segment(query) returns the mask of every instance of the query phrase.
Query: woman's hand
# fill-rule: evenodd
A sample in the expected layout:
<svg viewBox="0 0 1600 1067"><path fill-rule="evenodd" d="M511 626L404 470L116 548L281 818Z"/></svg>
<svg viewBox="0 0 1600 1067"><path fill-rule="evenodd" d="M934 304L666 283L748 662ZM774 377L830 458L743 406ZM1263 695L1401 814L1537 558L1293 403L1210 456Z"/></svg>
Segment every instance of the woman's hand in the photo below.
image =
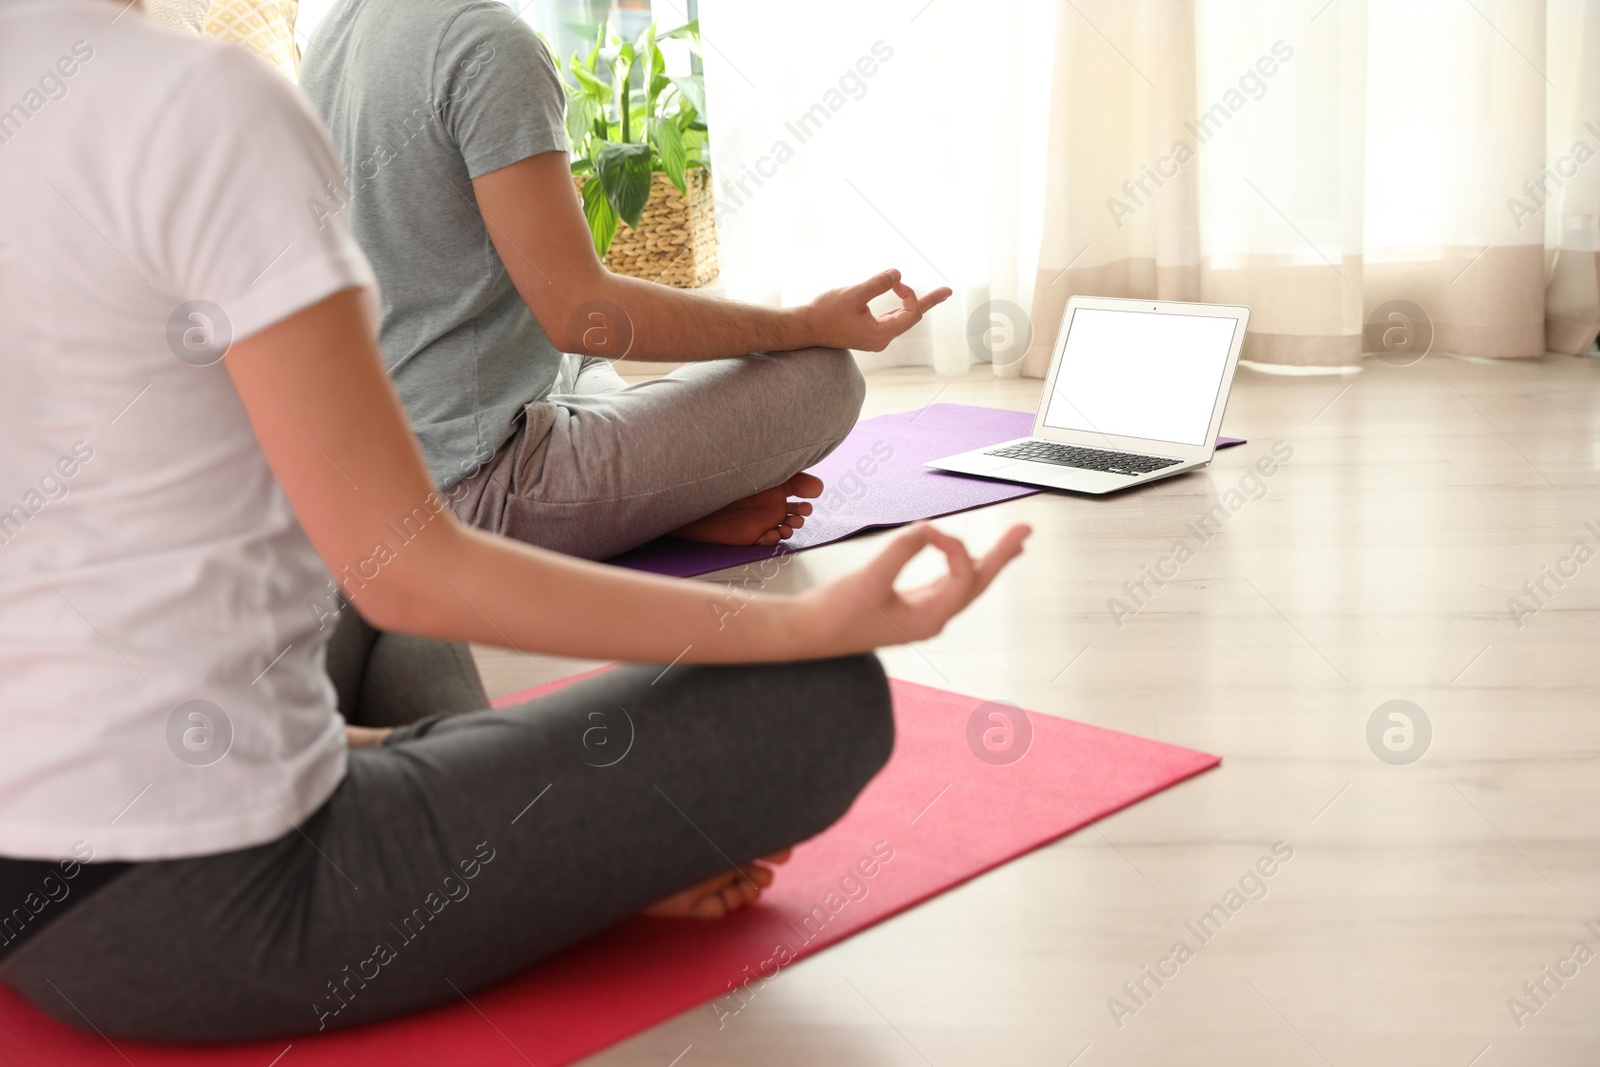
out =
<svg viewBox="0 0 1600 1067"><path fill-rule="evenodd" d="M849 654L929 638L940 633L946 624L984 591L1000 571L1019 555L1032 528L1022 525L1012 526L981 559L973 560L962 541L921 522L896 535L876 558L859 570L797 598L796 628L804 645L817 647L816 656ZM949 573L930 583L901 593L893 583L909 561L929 545L945 553Z"/></svg>
<svg viewBox="0 0 1600 1067"><path fill-rule="evenodd" d="M347 747L352 748L374 747L381 745L391 732L393 728L374 728L346 724Z"/></svg>

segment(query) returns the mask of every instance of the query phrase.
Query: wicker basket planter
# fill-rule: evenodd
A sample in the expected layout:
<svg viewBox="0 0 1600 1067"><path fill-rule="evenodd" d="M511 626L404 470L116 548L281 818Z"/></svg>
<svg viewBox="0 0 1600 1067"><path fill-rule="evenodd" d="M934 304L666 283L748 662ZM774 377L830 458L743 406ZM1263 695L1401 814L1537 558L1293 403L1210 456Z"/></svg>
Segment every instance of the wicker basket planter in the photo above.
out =
<svg viewBox="0 0 1600 1067"><path fill-rule="evenodd" d="M683 196L663 172L653 173L650 194L636 229L621 221L603 262L613 272L681 288L695 288L705 285L718 274L717 250L712 187L707 170L697 167L684 174L688 197ZM590 175L574 175L580 193Z"/></svg>

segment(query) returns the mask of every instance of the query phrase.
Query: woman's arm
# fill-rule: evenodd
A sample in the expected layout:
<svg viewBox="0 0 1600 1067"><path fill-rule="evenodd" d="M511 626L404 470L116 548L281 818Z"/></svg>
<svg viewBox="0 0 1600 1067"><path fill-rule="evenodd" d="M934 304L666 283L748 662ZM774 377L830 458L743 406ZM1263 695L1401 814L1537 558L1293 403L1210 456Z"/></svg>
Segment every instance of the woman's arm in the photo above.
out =
<svg viewBox="0 0 1600 1067"><path fill-rule="evenodd" d="M374 343L355 290L344 290L232 346L225 360L266 457L312 542L362 616L376 626L446 639L575 656L651 662L735 662L803 659L856 652L931 636L976 596L1020 550L1028 528L1013 527L982 560L972 561L960 542L926 525L903 531L869 565L852 575L800 596L757 596L731 617L725 593L715 586L662 579L563 556L468 528L455 520L432 483ZM950 573L931 584L901 595L891 585L907 561L928 544L946 553Z"/></svg>

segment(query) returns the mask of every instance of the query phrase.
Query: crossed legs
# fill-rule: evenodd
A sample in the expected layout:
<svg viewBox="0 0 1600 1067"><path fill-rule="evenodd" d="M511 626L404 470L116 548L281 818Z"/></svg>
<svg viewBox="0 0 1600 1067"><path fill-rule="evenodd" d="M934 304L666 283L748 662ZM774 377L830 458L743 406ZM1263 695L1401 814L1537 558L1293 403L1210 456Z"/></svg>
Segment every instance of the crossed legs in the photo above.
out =
<svg viewBox="0 0 1600 1067"><path fill-rule="evenodd" d="M811 837L837 820L888 757L894 739L887 684L872 655L788 664L714 667L623 666L507 711L463 710L476 678L418 699L401 663L438 678L424 663L454 648L408 637L384 670L334 680L341 693L356 693L353 718L368 726L408 718L379 746L351 750L347 777L316 815L273 842L229 853L133 865L4 959L0 976L45 1011L79 1028L157 1040L203 1041L257 1038L349 1026L460 998L670 896ZM368 643L369 632L350 633L344 623L335 644ZM384 689L409 695L402 710L383 697ZM369 663L391 637L371 640Z"/></svg>
<svg viewBox="0 0 1600 1067"><path fill-rule="evenodd" d="M840 350L816 348L690 364L660 379L626 386L606 360L569 358L567 372L548 401L530 405L516 433L485 466L446 492L459 518L479 527L582 558L604 559L665 534L725 543L772 543L802 522L810 507L794 499L821 493L820 481L800 473L830 453L856 424L865 386L851 354Z"/></svg>

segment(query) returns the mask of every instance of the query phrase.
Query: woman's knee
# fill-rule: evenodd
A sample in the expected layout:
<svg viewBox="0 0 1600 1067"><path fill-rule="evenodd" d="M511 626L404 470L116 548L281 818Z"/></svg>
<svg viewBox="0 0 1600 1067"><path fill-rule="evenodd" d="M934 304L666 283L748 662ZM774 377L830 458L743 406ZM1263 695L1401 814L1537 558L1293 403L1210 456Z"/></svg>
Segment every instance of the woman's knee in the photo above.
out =
<svg viewBox="0 0 1600 1067"><path fill-rule="evenodd" d="M869 778L887 761L893 746L895 733L888 679L877 656L871 652L824 661L836 676L833 684L838 694L832 705L841 742L848 745L852 753L858 754Z"/></svg>
<svg viewBox="0 0 1600 1067"><path fill-rule="evenodd" d="M652 805L664 793L691 815L695 825L730 854L742 858L764 855L816 835L841 817L889 758L896 738L887 679L875 656L865 654L812 661L693 667L624 666L505 714L515 718L529 714L549 728L562 721L576 748L596 724L593 710L627 709L626 757L616 759L612 800L624 781ZM591 769L575 762L578 773Z"/></svg>
<svg viewBox="0 0 1600 1067"><path fill-rule="evenodd" d="M876 656L870 653L798 664L807 674L801 690L805 695L806 741L800 743L811 749L807 755L818 772L809 781L814 785L819 817L827 824L842 815L862 789L884 767L894 747L895 731L888 681Z"/></svg>

